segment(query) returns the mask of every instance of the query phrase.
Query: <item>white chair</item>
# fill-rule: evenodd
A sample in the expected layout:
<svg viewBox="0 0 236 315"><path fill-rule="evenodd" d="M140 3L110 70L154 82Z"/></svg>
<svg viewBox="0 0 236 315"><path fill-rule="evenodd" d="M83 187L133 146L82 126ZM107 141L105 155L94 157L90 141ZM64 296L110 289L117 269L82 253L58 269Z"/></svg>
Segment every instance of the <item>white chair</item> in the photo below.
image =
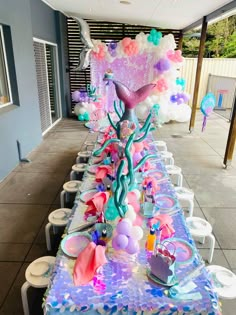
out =
<svg viewBox="0 0 236 315"><path fill-rule="evenodd" d="M93 148L95 146L96 142L97 141L86 141L84 142L85 148L85 150L88 151L88 148L91 147Z"/></svg>
<svg viewBox="0 0 236 315"><path fill-rule="evenodd" d="M184 187L175 187L175 190L177 197L180 202L182 201L186 201L187 202L189 206L188 207L189 217L191 217L193 216L194 204L194 192L191 190Z"/></svg>
<svg viewBox="0 0 236 315"><path fill-rule="evenodd" d="M183 179L182 170L181 168L175 165L166 165L166 169L169 175L169 176L173 177L177 177L177 185L178 187L182 187L183 183Z"/></svg>
<svg viewBox="0 0 236 315"><path fill-rule="evenodd" d="M47 288L47 287L49 283L51 274L53 270L55 263L55 257L49 256L46 256L39 258L32 262L27 268L25 274L26 282L22 285L21 290L22 303L23 307L24 315L30 315L28 301L27 292L29 287L38 288Z"/></svg>
<svg viewBox="0 0 236 315"><path fill-rule="evenodd" d="M162 159L166 165L174 165L174 161L173 154L171 152L167 151L161 151L159 152Z"/></svg>
<svg viewBox="0 0 236 315"><path fill-rule="evenodd" d="M163 151L161 152L165 151L164 152L168 151L166 142L164 141L159 140L157 141L153 141L153 143L156 147L158 150L159 151Z"/></svg>
<svg viewBox="0 0 236 315"><path fill-rule="evenodd" d="M218 295L220 299L230 300L235 299L236 299L236 275L230 270L224 267L216 265L211 265L206 267L206 268L209 273L211 277L211 282L213 286L215 291ZM233 311L231 308L232 313L233 315Z"/></svg>
<svg viewBox="0 0 236 315"><path fill-rule="evenodd" d="M87 163L89 159L92 155L92 151L80 151L82 152L78 152L76 160L76 164L83 163Z"/></svg>
<svg viewBox="0 0 236 315"><path fill-rule="evenodd" d="M79 174L82 178L82 174L85 172L87 164L85 163L78 163L80 164L75 164L72 166L72 170L70 174L70 180L73 181L71 180L76 180L77 174L79 177Z"/></svg>
<svg viewBox="0 0 236 315"><path fill-rule="evenodd" d="M63 189L60 195L60 200L61 208L64 208L65 206L65 201L69 201L69 197L70 193L77 193L78 190L81 184L81 181L75 180L74 180L66 182L63 186Z"/></svg>
<svg viewBox="0 0 236 315"><path fill-rule="evenodd" d="M51 244L50 231L52 227L54 236L57 232L57 227L62 227L67 225L69 218L69 217L71 214L71 209L67 208L60 208L50 213L48 217L48 221L49 221L45 227L45 234L47 249L49 251L52 249Z"/></svg>
<svg viewBox="0 0 236 315"><path fill-rule="evenodd" d="M208 258L208 262L211 263L213 258L214 251L215 245L215 238L213 234L212 233L212 227L210 223L203 219L198 217L187 217L186 220L187 225L193 238L197 240L201 239L201 243L205 243L205 238L208 238L210 243L210 248Z"/></svg>

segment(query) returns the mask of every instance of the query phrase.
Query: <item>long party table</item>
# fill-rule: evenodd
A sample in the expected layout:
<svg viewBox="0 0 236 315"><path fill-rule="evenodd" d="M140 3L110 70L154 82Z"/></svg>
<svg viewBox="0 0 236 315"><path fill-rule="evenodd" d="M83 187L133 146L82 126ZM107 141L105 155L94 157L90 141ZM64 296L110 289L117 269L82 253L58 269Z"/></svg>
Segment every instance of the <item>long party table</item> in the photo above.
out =
<svg viewBox="0 0 236 315"><path fill-rule="evenodd" d="M159 194L172 196L176 200L176 204L170 213L173 217L175 233L174 237L190 244L194 249L194 257L189 264L179 264L176 273L178 280L189 279L183 287L181 294L175 296L168 294L168 287L156 284L147 278L147 272L148 262L144 244L146 237L146 233L140 247L141 249L139 253L135 255L131 255L114 251L110 246L106 254L108 261L94 277L92 281L88 284L83 286L74 286L72 274L75 260L65 255L60 247L57 254L56 262L49 287L45 294L44 305L44 312L49 315L60 314L79 314L84 313L89 314L149 314L172 315L176 314L212 315L221 314L218 298L214 291L210 278L205 268L201 268L200 275L193 272L202 266L202 259L199 255L186 224L183 212L176 198L175 192L170 180L168 179L161 182ZM80 192L78 192L72 212L69 223L66 229L66 233L85 221L83 215L85 208L84 204L80 200ZM85 172L82 185L82 190L90 187L94 178ZM163 172L168 177L163 161L157 159L155 162L155 170ZM158 158L159 156L154 147L152 147L152 151L156 153ZM93 163L92 156L89 164ZM181 247L176 250L181 252ZM145 221L142 226L145 228Z"/></svg>

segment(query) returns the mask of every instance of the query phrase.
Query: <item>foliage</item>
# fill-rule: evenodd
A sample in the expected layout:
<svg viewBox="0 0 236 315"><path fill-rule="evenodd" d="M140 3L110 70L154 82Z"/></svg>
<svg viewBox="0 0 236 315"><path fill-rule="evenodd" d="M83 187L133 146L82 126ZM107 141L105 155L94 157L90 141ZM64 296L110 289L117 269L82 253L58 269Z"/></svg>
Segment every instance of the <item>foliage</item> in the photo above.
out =
<svg viewBox="0 0 236 315"><path fill-rule="evenodd" d="M232 16L213 24L208 26L207 32L207 36L205 44L205 50L204 57L211 57L215 58L224 57L231 58L236 57L236 16ZM198 49L200 41L200 31L194 31L196 32L191 31L186 34L185 35L183 43L183 55L186 57L197 57L198 53Z"/></svg>

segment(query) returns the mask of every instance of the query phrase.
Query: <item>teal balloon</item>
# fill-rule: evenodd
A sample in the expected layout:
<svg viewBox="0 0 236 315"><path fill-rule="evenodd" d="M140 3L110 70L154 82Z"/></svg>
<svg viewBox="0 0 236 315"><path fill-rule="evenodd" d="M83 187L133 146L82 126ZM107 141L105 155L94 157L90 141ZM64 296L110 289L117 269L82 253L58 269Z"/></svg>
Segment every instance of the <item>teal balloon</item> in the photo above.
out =
<svg viewBox="0 0 236 315"><path fill-rule="evenodd" d="M84 121L85 119L83 114L79 114L78 117L79 122L80 121Z"/></svg>
<svg viewBox="0 0 236 315"><path fill-rule="evenodd" d="M150 31L150 35L149 33L147 40L149 41L147 42L152 42L155 46L159 45L160 41L160 40L162 37L162 33L156 30L157 29L153 29Z"/></svg>
<svg viewBox="0 0 236 315"><path fill-rule="evenodd" d="M108 202L107 207L105 211L105 218L106 220L110 220L111 221L116 219L119 215L117 208L116 208L114 203L114 199L115 198L111 197Z"/></svg>
<svg viewBox="0 0 236 315"><path fill-rule="evenodd" d="M86 112L83 114L84 118L85 121L89 121L90 117L88 112Z"/></svg>

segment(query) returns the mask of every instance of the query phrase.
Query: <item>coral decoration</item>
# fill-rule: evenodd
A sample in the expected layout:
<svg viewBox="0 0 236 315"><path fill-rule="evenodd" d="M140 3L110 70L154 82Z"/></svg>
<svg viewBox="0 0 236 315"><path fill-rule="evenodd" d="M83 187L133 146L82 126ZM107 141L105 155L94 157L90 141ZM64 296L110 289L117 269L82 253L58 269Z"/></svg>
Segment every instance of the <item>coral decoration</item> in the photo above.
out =
<svg viewBox="0 0 236 315"><path fill-rule="evenodd" d="M157 90L159 92L163 92L167 90L168 90L168 86L167 81L163 78L160 79L156 81L156 85L155 90Z"/></svg>
<svg viewBox="0 0 236 315"><path fill-rule="evenodd" d="M103 60L105 57L106 53L104 45L101 44L97 46L97 51L93 51L92 53L95 58L99 60Z"/></svg>
<svg viewBox="0 0 236 315"><path fill-rule="evenodd" d="M126 55L131 56L138 54L139 51L137 42L136 41L131 39L132 38L125 37L127 38L124 38L121 42L121 44Z"/></svg>
<svg viewBox="0 0 236 315"><path fill-rule="evenodd" d="M172 50L168 50L166 54L168 59L172 61L172 62L179 63L183 62L182 52L179 50L174 51Z"/></svg>

